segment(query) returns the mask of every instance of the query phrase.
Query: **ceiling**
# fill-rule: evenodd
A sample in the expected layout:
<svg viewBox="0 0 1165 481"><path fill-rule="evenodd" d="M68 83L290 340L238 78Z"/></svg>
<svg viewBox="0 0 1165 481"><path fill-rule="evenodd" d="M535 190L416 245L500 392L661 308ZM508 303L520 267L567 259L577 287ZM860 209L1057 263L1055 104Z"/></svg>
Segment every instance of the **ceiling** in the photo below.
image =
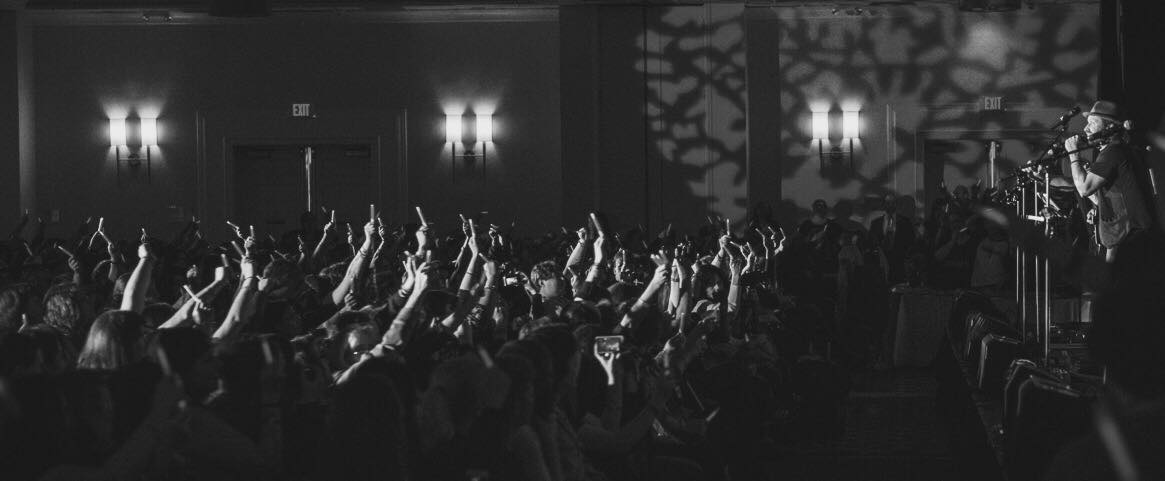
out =
<svg viewBox="0 0 1165 481"><path fill-rule="evenodd" d="M0 0L0 10L24 10L37 24L189 24L245 22L254 17L270 17L274 21L303 21L309 17L341 17L352 20L379 22L434 22L467 20L506 21L552 20L557 17L557 7L576 5L666 5L743 4L756 7L811 7L822 8L862 6L958 5L962 2L999 2L1007 0ZM1095 3L1101 0L1013 0L1026 4Z"/></svg>

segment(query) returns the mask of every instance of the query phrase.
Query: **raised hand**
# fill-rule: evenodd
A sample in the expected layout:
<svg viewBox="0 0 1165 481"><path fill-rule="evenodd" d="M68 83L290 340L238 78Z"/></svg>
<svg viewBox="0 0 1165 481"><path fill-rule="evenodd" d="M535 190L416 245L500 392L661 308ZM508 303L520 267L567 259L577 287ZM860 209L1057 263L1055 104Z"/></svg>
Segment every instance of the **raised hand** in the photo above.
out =
<svg viewBox="0 0 1165 481"><path fill-rule="evenodd" d="M357 295L354 289L350 289L344 296L344 304L342 310L353 311L359 310L359 305L360 303Z"/></svg>
<svg viewBox="0 0 1165 481"><path fill-rule="evenodd" d="M416 268L413 294L418 295L428 290L431 286L433 265L429 262L425 262Z"/></svg>
<svg viewBox="0 0 1165 481"><path fill-rule="evenodd" d="M417 268L416 257L406 252L406 257L402 262L404 274L404 278L402 279L401 290L406 292L411 290L414 286L415 282L415 276Z"/></svg>
<svg viewBox="0 0 1165 481"><path fill-rule="evenodd" d="M429 226L426 224L422 224L417 230L415 234L418 244L418 254L422 251L427 249L429 239L428 235L430 230Z"/></svg>
<svg viewBox="0 0 1165 481"><path fill-rule="evenodd" d="M478 242L478 236L476 224L473 220L469 220L469 233L467 239L469 249L472 256L477 257L480 253L480 246Z"/></svg>
<svg viewBox="0 0 1165 481"><path fill-rule="evenodd" d="M626 253L625 249L619 248L616 252L613 258L614 276L617 282L625 282L626 258Z"/></svg>
<svg viewBox="0 0 1165 481"><path fill-rule="evenodd" d="M256 239L252 236L249 236L244 239L244 257L249 258L253 257L256 243Z"/></svg>
<svg viewBox="0 0 1165 481"><path fill-rule="evenodd" d="M138 248L138 257L141 259L153 258L153 252L148 238L145 230L143 227L142 231L142 235L140 239L140 244Z"/></svg>
<svg viewBox="0 0 1165 481"><path fill-rule="evenodd" d="M328 222L323 226L323 232L325 236L330 233L334 232L336 228L337 223L336 218L336 211L333 209L330 213L330 217Z"/></svg>
<svg viewBox="0 0 1165 481"><path fill-rule="evenodd" d="M600 352L598 343L595 343L593 349L593 355L602 367L608 378L608 386L612 386L616 385L615 368L616 362L621 356L621 352L609 352L611 353Z"/></svg>
<svg viewBox="0 0 1165 481"><path fill-rule="evenodd" d="M77 273L81 272L84 268L83 263L79 260L77 256L63 246L57 244L57 249L59 250L67 256L67 263L69 267L72 272Z"/></svg>
<svg viewBox="0 0 1165 481"><path fill-rule="evenodd" d="M370 246L375 240L378 234L377 226L374 218L364 225L363 229L364 237L365 244Z"/></svg>
<svg viewBox="0 0 1165 481"><path fill-rule="evenodd" d="M594 260L593 264L596 266L601 266L605 261L604 246L606 241L606 237L600 233L600 234L596 239L594 243Z"/></svg>
<svg viewBox="0 0 1165 481"><path fill-rule="evenodd" d="M653 274L652 283L661 283L668 280L668 275L671 270L673 260L668 258L666 251L661 250L658 252L651 254L651 260L655 263L656 267Z"/></svg>
<svg viewBox="0 0 1165 481"><path fill-rule="evenodd" d="M236 237L240 239L245 239L246 237L243 232L241 227L228 220L226 223L229 227L231 227L234 232Z"/></svg>
<svg viewBox="0 0 1165 481"><path fill-rule="evenodd" d="M730 269L731 279L733 283L738 283L746 264L744 256L733 256L730 261L729 265Z"/></svg>
<svg viewBox="0 0 1165 481"><path fill-rule="evenodd" d="M494 284L497 278L497 264L494 260L486 258L483 254L482 258L483 262L482 266L485 285L489 286Z"/></svg>
<svg viewBox="0 0 1165 481"><path fill-rule="evenodd" d="M249 255L245 255L240 262L240 277L244 280L256 277L256 266L253 257Z"/></svg>

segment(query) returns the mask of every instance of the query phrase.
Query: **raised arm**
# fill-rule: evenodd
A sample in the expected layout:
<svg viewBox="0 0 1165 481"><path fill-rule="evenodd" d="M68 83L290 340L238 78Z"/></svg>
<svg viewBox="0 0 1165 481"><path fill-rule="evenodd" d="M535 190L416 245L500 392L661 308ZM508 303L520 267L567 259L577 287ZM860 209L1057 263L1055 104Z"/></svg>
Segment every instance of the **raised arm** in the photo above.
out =
<svg viewBox="0 0 1165 481"><path fill-rule="evenodd" d="M571 271L574 266L580 264L585 254L586 247L590 240L590 235L585 227L578 230L578 242L573 249L568 259L564 268L564 275Z"/></svg>
<svg viewBox="0 0 1165 481"><path fill-rule="evenodd" d="M332 292L331 298L334 305L343 305L345 296L351 291L356 282L365 273L367 266L367 261L371 254L374 245L376 234L375 220L370 220L364 227L365 238L362 246L358 249L349 266L344 278Z"/></svg>
<svg viewBox="0 0 1165 481"><path fill-rule="evenodd" d="M156 260L144 229L142 231L141 243L138 248L138 254L139 260L126 286L120 309L140 313L144 308L146 295L152 280L152 272Z"/></svg>
<svg viewBox="0 0 1165 481"><path fill-rule="evenodd" d="M258 279L254 262L249 250L240 262L240 285L226 317L220 327L212 336L212 340L217 342L229 339L239 332L250 319L254 312L255 304L258 292Z"/></svg>
<svg viewBox="0 0 1165 481"><path fill-rule="evenodd" d="M405 304L398 313L393 322L383 335L380 349L386 346L397 347L403 345L406 333L413 315L416 306L429 287L429 283L432 267L427 261L416 268L414 287Z"/></svg>
<svg viewBox="0 0 1165 481"><path fill-rule="evenodd" d="M157 329L163 329L183 326L192 321L197 323L198 311L205 311L209 309L208 305L212 302L226 285L225 276L226 269L222 267L217 267L215 273L215 279L208 285L189 299L165 322Z"/></svg>
<svg viewBox="0 0 1165 481"><path fill-rule="evenodd" d="M331 236L335 233L336 223L336 214L334 210L330 214L331 216L329 222L324 225L320 239L311 255L311 261L313 265L318 265L318 261L323 251L327 244L331 239Z"/></svg>
<svg viewBox="0 0 1165 481"><path fill-rule="evenodd" d="M659 291L669 278L671 260L670 260L663 251L651 255L652 260L657 266L651 279L638 299L624 316L620 323L615 329L616 335L633 327L637 321L643 318L654 303Z"/></svg>
<svg viewBox="0 0 1165 481"><path fill-rule="evenodd" d="M733 314L739 310L739 302L741 295L741 288L740 284L741 278L745 265L745 261L742 254L736 253L731 254L729 269L730 271L730 286L727 298L727 311Z"/></svg>
<svg viewBox="0 0 1165 481"><path fill-rule="evenodd" d="M477 244L476 239L470 240L470 247L472 254L468 261L457 295L457 303L453 312L439 323L441 328L451 332L458 329L471 307L470 302L475 283L480 272L480 262L481 258Z"/></svg>

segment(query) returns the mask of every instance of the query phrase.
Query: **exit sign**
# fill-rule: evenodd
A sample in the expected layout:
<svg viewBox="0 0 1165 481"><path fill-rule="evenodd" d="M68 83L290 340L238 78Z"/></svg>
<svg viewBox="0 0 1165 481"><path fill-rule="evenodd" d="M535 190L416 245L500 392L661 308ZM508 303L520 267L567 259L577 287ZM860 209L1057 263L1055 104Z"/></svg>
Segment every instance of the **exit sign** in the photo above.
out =
<svg viewBox="0 0 1165 481"><path fill-rule="evenodd" d="M998 111L1003 110L1002 101L1002 97L982 97L982 106L983 110L988 111Z"/></svg>
<svg viewBox="0 0 1165 481"><path fill-rule="evenodd" d="M312 117L312 111L310 103L292 103L292 117Z"/></svg>

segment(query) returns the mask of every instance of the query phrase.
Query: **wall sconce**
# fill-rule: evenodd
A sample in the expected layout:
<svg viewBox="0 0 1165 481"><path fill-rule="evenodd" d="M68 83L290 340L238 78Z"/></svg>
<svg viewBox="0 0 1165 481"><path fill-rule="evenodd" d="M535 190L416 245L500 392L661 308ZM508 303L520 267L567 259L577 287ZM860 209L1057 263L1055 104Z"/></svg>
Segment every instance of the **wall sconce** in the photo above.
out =
<svg viewBox="0 0 1165 481"><path fill-rule="evenodd" d="M462 115L446 115L446 123L445 127L446 131L446 142L454 144L461 141L462 135Z"/></svg>
<svg viewBox="0 0 1165 481"><path fill-rule="evenodd" d="M456 147L458 143L466 143L463 134L463 116L455 114L446 115L446 142L451 145L451 154L453 162L453 177L455 181L456 160L460 158L482 159L483 182L485 177L486 155L488 144L493 142L493 133L492 114L476 114L474 120L475 134L474 142L469 144L465 148L464 153L456 154ZM475 153L475 146L479 141L482 145L480 153Z"/></svg>
<svg viewBox="0 0 1165 481"><path fill-rule="evenodd" d="M476 116L476 137L478 142L482 142L483 144L492 142L492 115L488 114L480 114Z"/></svg>
<svg viewBox="0 0 1165 481"><path fill-rule="evenodd" d="M117 166L117 175L119 186L121 182L120 167L123 161L136 168L141 162L141 151L144 150L147 169L147 181L152 183L152 168L151 147L157 146L158 133L156 118L138 118L139 137L141 142L141 147L138 151L131 150L127 144L127 126L126 119L109 119L109 128L110 144L114 147ZM122 158L122 147L127 150L126 158Z"/></svg>
<svg viewBox="0 0 1165 481"><path fill-rule="evenodd" d="M824 171L824 142L828 140L829 125L828 116L828 112L812 112L812 133L813 139L817 141L819 149L819 168Z"/></svg>
<svg viewBox="0 0 1165 481"><path fill-rule="evenodd" d="M116 148L126 145L126 128L125 119L110 119L109 131L110 141L110 145Z"/></svg>
<svg viewBox="0 0 1165 481"><path fill-rule="evenodd" d="M853 160L854 140L860 137L860 111L855 110L843 111L843 137L848 140L849 144L850 169L853 170Z"/></svg>
<svg viewBox="0 0 1165 481"><path fill-rule="evenodd" d="M840 146L831 146L830 155L831 160L838 161L847 153L849 157L849 164L851 171L853 167L853 154L854 140L860 138L860 111L854 110L852 111L844 111L842 117L842 138L849 143L849 151L843 151ZM819 152L819 164L821 171L825 169L825 158L824 143L829 140L830 129L829 112L812 112L812 125L813 139L818 142Z"/></svg>

